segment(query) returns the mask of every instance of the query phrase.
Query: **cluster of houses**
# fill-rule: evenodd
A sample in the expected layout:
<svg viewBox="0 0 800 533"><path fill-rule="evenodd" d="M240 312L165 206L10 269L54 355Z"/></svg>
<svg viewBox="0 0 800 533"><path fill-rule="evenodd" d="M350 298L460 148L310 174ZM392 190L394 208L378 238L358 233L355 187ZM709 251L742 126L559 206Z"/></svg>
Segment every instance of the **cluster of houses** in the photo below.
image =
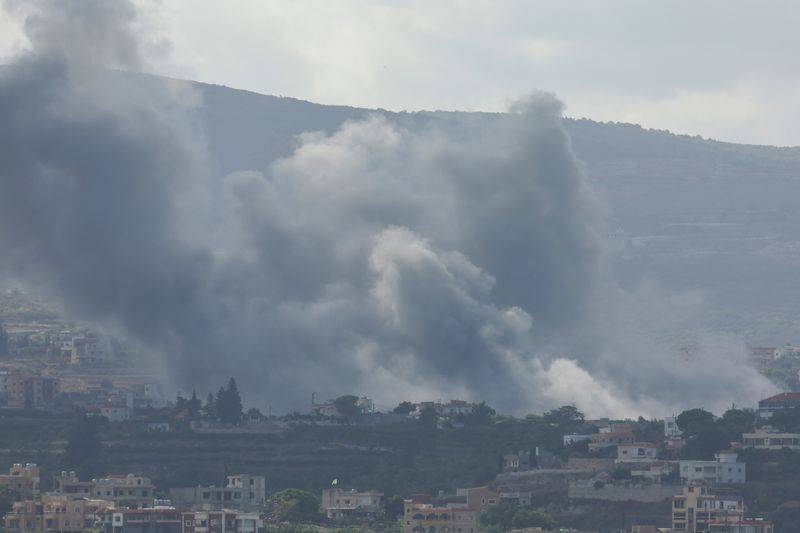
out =
<svg viewBox="0 0 800 533"><path fill-rule="evenodd" d="M8 487L19 495L19 501L13 502L11 511L2 518L3 530L7 533L78 533L91 530L108 533L257 533L263 521L261 514L266 506L265 478L261 476L240 475L228 476L224 486L213 486L169 489L169 495L177 501L156 499L154 485L148 478L131 474L110 476L89 480L80 480L74 472L62 472L54 478L54 491L44 493L40 491L40 469L34 464L12 466L8 475L0 475L0 486Z"/></svg>

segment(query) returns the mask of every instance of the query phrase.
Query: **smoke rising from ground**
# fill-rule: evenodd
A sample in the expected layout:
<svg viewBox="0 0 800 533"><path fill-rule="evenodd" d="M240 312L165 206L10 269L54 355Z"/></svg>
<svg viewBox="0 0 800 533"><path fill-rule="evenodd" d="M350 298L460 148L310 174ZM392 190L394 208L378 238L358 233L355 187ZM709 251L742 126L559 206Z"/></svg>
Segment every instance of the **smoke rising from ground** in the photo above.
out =
<svg viewBox="0 0 800 533"><path fill-rule="evenodd" d="M310 133L300 136L295 153L265 169L245 170L222 177L210 174L195 108L202 104L186 85L122 76L99 67L143 68L139 21L133 4L83 0L69 3L8 3L7 8L23 18L32 49L0 74L0 267L7 274L48 289L79 315L123 330L161 356L176 383L206 391L233 374L250 401L300 410L313 390L324 396L351 392L369 394L386 405L400 400L457 397L487 401L501 410L522 413L574 402L590 414L661 414L694 404L715 408L752 399L770 386L743 363L740 343L692 330L691 316L703 308L692 296L667 294L651 286L627 294L612 283L604 264L607 207L588 186L561 124L561 104L550 94L534 94L494 121L462 119L457 123L404 127L379 116L347 124L334 134Z"/></svg>

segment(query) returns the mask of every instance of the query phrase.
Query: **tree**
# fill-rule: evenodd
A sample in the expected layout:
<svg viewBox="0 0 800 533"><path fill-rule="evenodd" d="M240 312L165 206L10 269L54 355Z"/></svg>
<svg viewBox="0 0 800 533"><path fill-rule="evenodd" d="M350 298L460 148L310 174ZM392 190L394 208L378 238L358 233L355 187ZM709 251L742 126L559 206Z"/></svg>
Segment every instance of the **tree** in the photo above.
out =
<svg viewBox="0 0 800 533"><path fill-rule="evenodd" d="M99 426L102 422L99 418L82 415L73 421L72 425L69 432L64 459L64 464L67 469L82 470L87 466L92 470L99 465L98 456L102 450L102 446L99 435Z"/></svg>
<svg viewBox="0 0 800 533"><path fill-rule="evenodd" d="M349 418L355 418L361 413L358 404L357 406L358 397L354 395L344 395L334 399L334 404L338 412L342 417Z"/></svg>
<svg viewBox="0 0 800 533"><path fill-rule="evenodd" d="M298 522L315 522L320 520L321 516L319 512L320 503L317 497L313 493L298 489L286 489L274 494L275 516L279 521Z"/></svg>
<svg viewBox="0 0 800 533"><path fill-rule="evenodd" d="M566 405L547 412L542 416L546 422L556 423L560 425L570 425L579 424L583 422L585 418L583 413L574 406L570 405Z"/></svg>
<svg viewBox="0 0 800 533"><path fill-rule="evenodd" d="M776 411L772 414L769 420L770 425L781 431L788 432L795 432L800 431L800 408L790 408Z"/></svg>
<svg viewBox="0 0 800 533"><path fill-rule="evenodd" d="M471 412L467 415L466 420L469 424L476 425L487 425L491 423L493 416L497 413L494 409L487 405L485 401L480 402L482 403L472 405Z"/></svg>
<svg viewBox="0 0 800 533"><path fill-rule="evenodd" d="M419 421L422 426L432 428L436 428L438 421L438 415L435 409L432 405L426 405L420 412Z"/></svg>
<svg viewBox="0 0 800 533"><path fill-rule="evenodd" d="M191 398L187 401L187 408L191 414L196 414L201 408L201 402L198 398L195 390L193 390Z"/></svg>
<svg viewBox="0 0 800 533"><path fill-rule="evenodd" d="M214 417L216 414L216 409L213 394L209 392L206 402L205 409L209 416Z"/></svg>
<svg viewBox="0 0 800 533"><path fill-rule="evenodd" d="M241 421L243 408L241 399L235 379L231 376L227 388L221 387L217 393L216 404L216 414L223 424L237 424Z"/></svg>
<svg viewBox="0 0 800 533"><path fill-rule="evenodd" d="M702 427L692 436L687 441L681 452L681 457L686 459L703 460L713 460L715 453L730 447L731 438L727 431L720 427L714 426Z"/></svg>
<svg viewBox="0 0 800 533"><path fill-rule="evenodd" d="M736 439L739 439L743 433L751 432L755 429L756 415L752 410L737 409L733 408L727 410L717 422L722 427L732 436Z"/></svg>
<svg viewBox="0 0 800 533"><path fill-rule="evenodd" d="M518 509L512 519L511 525L514 529L518 529L538 527L548 530L553 529L556 525L555 521L551 516L544 513L538 512L532 509Z"/></svg>
<svg viewBox="0 0 800 533"><path fill-rule="evenodd" d="M707 427L713 424L714 418L713 414L700 408L695 408L684 411L677 416L676 421L679 428L683 431L684 435L688 437L697 433L702 428Z"/></svg>
<svg viewBox="0 0 800 533"><path fill-rule="evenodd" d="M516 505L506 502L502 502L490 507L480 515L480 523L485 526L498 526L503 532L511 529L514 516L519 509Z"/></svg>
<svg viewBox="0 0 800 533"><path fill-rule="evenodd" d="M398 414L407 415L415 410L415 407L413 403L407 401L403 401L394 408L392 412Z"/></svg>

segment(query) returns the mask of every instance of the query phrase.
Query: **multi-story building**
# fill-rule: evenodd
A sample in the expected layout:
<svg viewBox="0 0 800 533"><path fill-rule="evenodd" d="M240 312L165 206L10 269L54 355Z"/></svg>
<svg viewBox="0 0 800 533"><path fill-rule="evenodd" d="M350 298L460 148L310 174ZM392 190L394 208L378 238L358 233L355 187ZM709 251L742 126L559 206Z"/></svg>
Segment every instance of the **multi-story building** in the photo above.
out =
<svg viewBox="0 0 800 533"><path fill-rule="evenodd" d="M531 459L531 454L530 450L524 450L505 455L503 461L503 472L514 472L531 470L532 466Z"/></svg>
<svg viewBox="0 0 800 533"><path fill-rule="evenodd" d="M739 518L728 520L723 519L709 523L709 533L774 533L774 526L772 522L761 519L748 520Z"/></svg>
<svg viewBox="0 0 800 533"><path fill-rule="evenodd" d="M785 392L774 396L763 399L759 401L758 415L762 418L769 418L775 412L780 410L800 407L800 392Z"/></svg>
<svg viewBox="0 0 800 533"><path fill-rule="evenodd" d="M665 417L664 422L664 437L678 437L682 435L682 432L679 427L675 416L671 416L669 417Z"/></svg>
<svg viewBox="0 0 800 533"><path fill-rule="evenodd" d="M657 461L659 445L653 443L641 442L640 443L624 444L617 445L617 463L629 463L652 462Z"/></svg>
<svg viewBox="0 0 800 533"><path fill-rule="evenodd" d="M27 464L14 464L9 470L8 475L0 475L0 485L16 492L21 500L32 499L39 495L40 487L40 470L36 464L29 463Z"/></svg>
<svg viewBox="0 0 800 533"><path fill-rule="evenodd" d="M149 478L128 474L126 475L111 475L105 478L93 480L93 494L95 498L110 500L114 502L117 507L126 507L137 509L152 507L154 502L154 487Z"/></svg>
<svg viewBox="0 0 800 533"><path fill-rule="evenodd" d="M94 493L95 482L91 481L80 481L75 471L62 471L59 475L54 478L55 493L65 495L74 498L90 498Z"/></svg>
<svg viewBox="0 0 800 533"><path fill-rule="evenodd" d="M383 493L374 491L364 491L360 492L353 489L349 490L337 487L322 490L321 510L330 519L354 518L368 520L378 518L383 515L385 502Z"/></svg>
<svg viewBox="0 0 800 533"><path fill-rule="evenodd" d="M778 450L785 448L795 450L800 449L800 434L794 433L783 433L772 431L767 431L762 429L752 433L744 433L742 436L742 441L745 448L768 449Z"/></svg>
<svg viewBox="0 0 800 533"><path fill-rule="evenodd" d="M629 445L634 443L635 438L633 432L600 432L592 435L591 440L588 446L590 451L594 451L614 446L625 445Z"/></svg>
<svg viewBox="0 0 800 533"><path fill-rule="evenodd" d="M417 495L404 501L404 511L402 521L402 533L476 533L479 526L479 511L469 509L465 497L438 498L426 495Z"/></svg>
<svg viewBox="0 0 800 533"><path fill-rule="evenodd" d="M183 510L169 508L128 509L112 508L102 513L99 528L102 533L184 533ZM199 533L203 530L192 530ZM187 522L194 519L187 518Z"/></svg>
<svg viewBox="0 0 800 533"><path fill-rule="evenodd" d="M672 506L672 528L675 532L690 533L704 533L709 530L710 524L722 520L726 521L743 518L744 510L743 500L738 496L733 495L715 494L706 486L690 485L683 488L682 494L673 497Z"/></svg>
<svg viewBox="0 0 800 533"><path fill-rule="evenodd" d="M244 474L227 476L225 486L221 487L215 486L204 486L181 488L171 488L169 492L171 500L175 506L201 510L220 510L224 508L235 508L245 510L262 510L266 503L266 478L262 476L255 476Z"/></svg>
<svg viewBox="0 0 800 533"><path fill-rule="evenodd" d="M10 512L5 515L3 522L6 533L27 533L31 532L44 533L77 533L94 528L101 514L111 507L112 503L108 501L82 498L74 499L64 495L56 494L46 494L38 501L28 500L14 503Z"/></svg>
<svg viewBox="0 0 800 533"><path fill-rule="evenodd" d="M703 461L697 460L679 461L679 472L681 479L684 483L704 483L708 484L719 483L746 483L746 464L738 462L738 454L734 451L726 450L715 454L715 461Z"/></svg>
<svg viewBox="0 0 800 533"><path fill-rule="evenodd" d="M6 387L6 391L7 407L15 409L40 409L49 407L54 403L60 392L59 384L59 380L54 378L42 377L18 376L12 375L7 378Z"/></svg>

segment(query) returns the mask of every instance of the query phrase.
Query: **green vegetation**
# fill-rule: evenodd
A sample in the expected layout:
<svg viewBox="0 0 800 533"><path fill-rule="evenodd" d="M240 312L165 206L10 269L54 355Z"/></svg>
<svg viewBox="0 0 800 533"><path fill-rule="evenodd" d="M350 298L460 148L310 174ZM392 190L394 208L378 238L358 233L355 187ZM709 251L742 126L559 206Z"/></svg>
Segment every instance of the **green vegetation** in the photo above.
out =
<svg viewBox="0 0 800 533"><path fill-rule="evenodd" d="M231 376L227 388L221 387L218 392L214 404L216 417L224 424L236 424L240 423L242 417L243 407L241 397L235 379Z"/></svg>
<svg viewBox="0 0 800 533"><path fill-rule="evenodd" d="M322 516L319 512L320 502L318 498L313 494L307 491L296 489L285 489L273 495L274 508L273 515L280 521L299 523L305 523L309 522L314 523L321 521Z"/></svg>
<svg viewBox="0 0 800 533"><path fill-rule="evenodd" d="M353 395L344 395L334 399L334 404L341 417L348 418L355 418L360 414L360 410L357 404L358 400L358 397Z"/></svg>
<svg viewBox="0 0 800 533"><path fill-rule="evenodd" d="M394 408L392 412L398 414L407 415L415 410L414 404L408 401L404 401Z"/></svg>
<svg viewBox="0 0 800 533"><path fill-rule="evenodd" d="M12 503L21 499L19 493L11 489L6 486L0 486L0 516L3 516L10 511L12 507Z"/></svg>
<svg viewBox="0 0 800 533"><path fill-rule="evenodd" d="M508 503L501 503L489 508L480 515L480 522L483 527L488 533L495 532L504 532L513 528L517 529L531 527L541 527L545 529L550 529L554 528L556 524L554 519L549 515L527 508Z"/></svg>

